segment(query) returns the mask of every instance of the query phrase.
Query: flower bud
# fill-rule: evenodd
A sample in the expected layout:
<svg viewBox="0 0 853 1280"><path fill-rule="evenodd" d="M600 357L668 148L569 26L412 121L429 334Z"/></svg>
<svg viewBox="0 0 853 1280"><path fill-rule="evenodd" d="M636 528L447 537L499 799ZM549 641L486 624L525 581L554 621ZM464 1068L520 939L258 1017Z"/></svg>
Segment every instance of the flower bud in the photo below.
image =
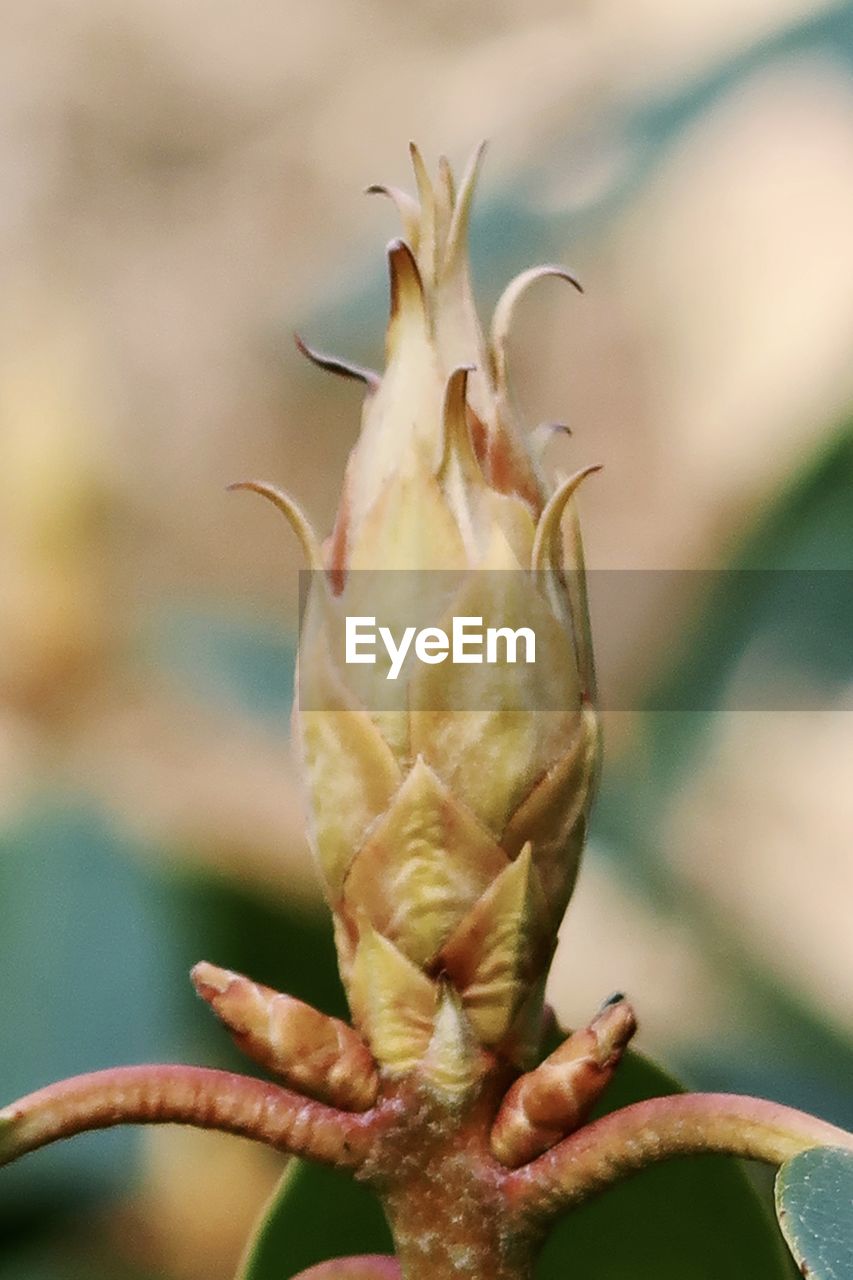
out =
<svg viewBox="0 0 853 1280"><path fill-rule="evenodd" d="M480 328L472 296L466 246L469 211L483 148L472 159L458 190L445 160L433 185L416 148L412 149L419 200L382 187L401 210L406 236L388 246L391 300L382 378L311 352L317 362L366 382L361 434L350 456L334 531L321 550L302 514L284 495L257 485L288 514L316 571L303 621L295 721L307 784L312 842L334 918L340 965L356 1022L385 1073L402 1074L441 1058L440 1077L461 1090L461 1066L448 1062L449 1044L466 1042L466 1061L478 1063L484 1048L522 1065L538 1047L545 977L577 871L597 768L598 738L581 547L572 505L576 489L592 468L580 471L549 494L537 462L510 415L505 348L513 307L529 284L546 274L570 277L558 267L538 268L512 282L497 305L488 341ZM407 663L386 702L376 696L382 670L343 661L346 620L368 616L397 632L415 618L427 618L449 631L454 618L485 619L536 633L534 664ZM563 566L561 519L572 515L574 562ZM464 1018L480 1051L471 1053L468 1034L444 1034Z"/></svg>

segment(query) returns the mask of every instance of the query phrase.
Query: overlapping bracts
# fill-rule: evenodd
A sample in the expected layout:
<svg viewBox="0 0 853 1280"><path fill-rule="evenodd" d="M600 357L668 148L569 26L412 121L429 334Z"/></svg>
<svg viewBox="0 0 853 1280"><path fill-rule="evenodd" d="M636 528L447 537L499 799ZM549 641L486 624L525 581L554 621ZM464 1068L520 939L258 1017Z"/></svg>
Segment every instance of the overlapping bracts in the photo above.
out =
<svg viewBox="0 0 853 1280"><path fill-rule="evenodd" d="M435 1050L436 1020L447 990L480 1045L523 1065L538 1042L544 984L559 923L574 885L597 768L598 745L581 551L572 499L588 467L549 494L538 462L511 416L505 347L513 307L526 287L544 274L568 275L557 267L537 268L512 281L496 309L488 340L481 329L472 297L466 242L470 206L483 149L473 156L458 191L446 160L433 184L415 147L411 148L419 198L383 187L401 212L405 237L389 245L391 305L382 378L357 370L367 389L359 438L349 459L335 528L322 549L291 501L267 490L291 517L316 573L300 653L296 727L307 783L312 841L335 922L340 963L355 1019L384 1073L403 1074ZM421 665L410 670L394 705L377 706L367 686L376 672L343 663L339 635L345 616L371 614L401 625L422 600L435 570L435 622L460 615L487 616L511 627L535 626L538 654L532 667ZM563 576L562 517L570 513L573 555ZM459 573L458 589L447 597L447 574Z"/></svg>

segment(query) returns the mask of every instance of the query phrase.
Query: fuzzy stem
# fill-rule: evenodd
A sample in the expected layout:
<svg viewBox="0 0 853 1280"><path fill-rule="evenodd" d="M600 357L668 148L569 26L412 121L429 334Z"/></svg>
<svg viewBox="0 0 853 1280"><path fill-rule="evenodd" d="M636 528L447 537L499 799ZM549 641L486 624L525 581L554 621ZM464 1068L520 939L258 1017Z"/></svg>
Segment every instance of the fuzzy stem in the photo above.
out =
<svg viewBox="0 0 853 1280"><path fill-rule="evenodd" d="M361 1174L380 1194L391 1231L403 1280L532 1280L536 1240L525 1224L507 1218L502 1186L508 1171L490 1154L489 1135L498 1100L506 1088L504 1075L493 1071L466 1098L440 1092L429 1077L416 1075L388 1085L384 1104L386 1123Z"/></svg>
<svg viewBox="0 0 853 1280"><path fill-rule="evenodd" d="M365 1156L369 1140L366 1119L301 1097L279 1086L242 1075L198 1067L160 1064L116 1068L75 1077L32 1093L0 1111L0 1165L51 1142L83 1131L127 1123L179 1123L220 1130L252 1138L284 1151L342 1167L356 1168Z"/></svg>
<svg viewBox="0 0 853 1280"><path fill-rule="evenodd" d="M685 1094L650 1099L630 1105L589 1124L529 1164L508 1175L503 1188L514 1214L536 1220L552 1218L645 1166L675 1156L717 1152L778 1165L801 1151L820 1145L835 1145L853 1149L853 1135L817 1118L779 1104L750 1097L722 1094Z"/></svg>

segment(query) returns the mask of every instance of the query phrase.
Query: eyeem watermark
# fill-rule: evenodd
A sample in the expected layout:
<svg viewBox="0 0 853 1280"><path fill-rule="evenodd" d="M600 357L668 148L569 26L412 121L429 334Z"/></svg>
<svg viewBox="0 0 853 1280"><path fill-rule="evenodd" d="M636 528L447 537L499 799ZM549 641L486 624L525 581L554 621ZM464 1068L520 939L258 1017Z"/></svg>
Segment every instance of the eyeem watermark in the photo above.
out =
<svg viewBox="0 0 853 1280"><path fill-rule="evenodd" d="M453 664L516 664L519 660L519 651L523 648L523 661L530 666L536 661L536 636L533 628L486 627L481 616L455 616L452 620L450 633L439 627L428 626L420 629L414 626L405 627L398 639L393 634L391 628L377 624L376 616L357 615L345 617L345 663L350 664L376 664L380 643L390 663L385 679L396 681L410 652L422 663L434 666L450 659Z"/></svg>
<svg viewBox="0 0 853 1280"><path fill-rule="evenodd" d="M578 618L555 615L551 599L577 597L579 584L567 569L551 581L522 570L358 570L349 570L342 584L317 571L300 572L300 628L304 653L316 647L325 657L299 685L300 709L326 711L349 705L378 713L527 710L550 714L577 707L578 681L571 678L571 655L578 641ZM853 709L853 570L849 569L684 571L596 570L587 574L592 633L597 653L596 703L603 711L701 713L716 710L782 712ZM733 618L744 631L729 629Z"/></svg>

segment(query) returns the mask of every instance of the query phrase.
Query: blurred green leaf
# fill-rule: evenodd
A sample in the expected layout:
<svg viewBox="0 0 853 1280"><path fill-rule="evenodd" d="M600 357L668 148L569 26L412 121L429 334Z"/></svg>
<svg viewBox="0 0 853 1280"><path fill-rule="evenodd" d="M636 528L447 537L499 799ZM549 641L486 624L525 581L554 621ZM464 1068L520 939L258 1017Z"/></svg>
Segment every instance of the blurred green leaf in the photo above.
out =
<svg viewBox="0 0 853 1280"><path fill-rule="evenodd" d="M801 1271L812 1280L850 1280L853 1275L853 1152L838 1148L816 1148L804 1152L788 1161L779 1171L776 1181L776 1203L780 1226Z"/></svg>
<svg viewBox="0 0 853 1280"><path fill-rule="evenodd" d="M165 934L163 889L142 860L137 860L107 822L83 806L46 797L0 839L0 1009L3 1043L0 1055L0 1094L4 1103L63 1076L153 1057L173 1036L169 987L174 981ZM1 1172L0 1181L0 1217L34 1213L38 1205L77 1203L120 1192L132 1175L136 1140L131 1130L115 1130L57 1145Z"/></svg>
<svg viewBox="0 0 853 1280"><path fill-rule="evenodd" d="M228 877L181 870L170 877L169 907L172 942L176 955L173 984L186 1039L194 1056L203 1061L243 1071L252 1069L246 1058L233 1046L230 1037L207 1007L196 997L187 976L192 965L202 958L292 995L329 1014L346 1019L350 1016L336 963L330 914L322 905L275 897Z"/></svg>
<svg viewBox="0 0 853 1280"><path fill-rule="evenodd" d="M783 1280L788 1274L776 1228L740 1166L732 1160L707 1157L652 1167L565 1218L549 1239L536 1272L537 1280L564 1280L568 1273L595 1280L707 1280ZM350 1254L393 1251L390 1234L376 1196L350 1179L301 1161L289 1172L265 1212L239 1280L283 1280L328 1257ZM627 1055L608 1094L605 1111L642 1098L678 1091L673 1079L636 1054Z"/></svg>
<svg viewBox="0 0 853 1280"><path fill-rule="evenodd" d="M707 1077L702 1075L702 1059L695 1055L687 1066L702 1085L763 1093L823 1114L846 1127L853 1121L849 1084L853 1055L849 1040L793 992L780 986L779 977L702 897L675 878L654 836L666 821L667 810L686 773L699 761L714 717L725 704L733 675L750 647L770 655L830 701L853 681L853 501L853 422L845 421L767 506L731 554L730 572L715 576L716 592L703 603L679 647L677 657L648 694L637 747L622 761L606 760L601 794L593 819L594 848L607 856L622 878L654 904L655 909L690 924L718 975L748 1015L749 1039L740 1045L728 1041L724 1058L717 1056ZM658 711L657 707L703 707L694 711ZM795 590L807 581L807 594Z"/></svg>
<svg viewBox="0 0 853 1280"><path fill-rule="evenodd" d="M853 423L844 423L761 515L734 553L726 572L708 577L714 588L682 639L676 659L647 695L647 729L637 770L653 791L668 791L692 765L711 717L725 705L729 682L749 648L760 649L769 661L784 665L790 678L798 674L829 696L841 692L853 678L853 648L849 639L853 629ZM657 708L692 708L702 711L669 712Z"/></svg>
<svg viewBox="0 0 853 1280"><path fill-rule="evenodd" d="M724 1157L702 1156L652 1166L581 1207L558 1225L544 1249L535 1280L563 1280L571 1273L599 1280L718 1280L786 1280L790 1273L770 1214L760 1200L740 1163ZM680 1091L680 1087L666 1072L639 1055L630 1052L617 1073L600 1112L607 1112L641 1099Z"/></svg>
<svg viewBox="0 0 853 1280"><path fill-rule="evenodd" d="M248 1250L237 1280L286 1280L312 1265L331 1257L370 1253L393 1253L393 1243L379 1200L372 1192L346 1175L309 1162L294 1159L266 1208Z"/></svg>
<svg viewBox="0 0 853 1280"><path fill-rule="evenodd" d="M57 1226L50 1224L40 1230L36 1238L17 1240L4 1238L0 1244L0 1280L162 1280L162 1275L158 1276L147 1270L105 1258L80 1229L79 1219L75 1224L57 1224L70 1226L68 1235L61 1234Z"/></svg>
<svg viewBox="0 0 853 1280"><path fill-rule="evenodd" d="M290 712L296 649L294 637L286 632L284 627L235 617L219 608L173 605L154 612L145 636L144 648L158 666L174 672L182 686L208 702L233 706L285 726Z"/></svg>
<svg viewBox="0 0 853 1280"><path fill-rule="evenodd" d="M576 104L567 98L564 126L553 133L547 149L532 151L525 171L514 170L511 180L498 190L487 175L474 210L476 233L472 238L473 275L484 300L494 302L507 277L527 267L531 261L561 260L568 244L585 255L584 237L597 236L626 211L690 129L730 95L738 94L753 77L789 63L831 67L831 74L853 73L853 3L843 0L836 4L818 5L792 14L792 20L771 30L762 29L756 41L739 43L701 74L662 83L660 93L638 96L632 86L605 97L600 107L592 102L578 115ZM377 254L372 270L339 275L338 289L329 291L319 308L304 318L304 327L325 347L368 362L376 361L387 312L387 283ZM547 188L554 175L587 172L592 157L598 181L586 184L581 176L574 200L554 200ZM282 321L282 333L291 331L292 316Z"/></svg>

